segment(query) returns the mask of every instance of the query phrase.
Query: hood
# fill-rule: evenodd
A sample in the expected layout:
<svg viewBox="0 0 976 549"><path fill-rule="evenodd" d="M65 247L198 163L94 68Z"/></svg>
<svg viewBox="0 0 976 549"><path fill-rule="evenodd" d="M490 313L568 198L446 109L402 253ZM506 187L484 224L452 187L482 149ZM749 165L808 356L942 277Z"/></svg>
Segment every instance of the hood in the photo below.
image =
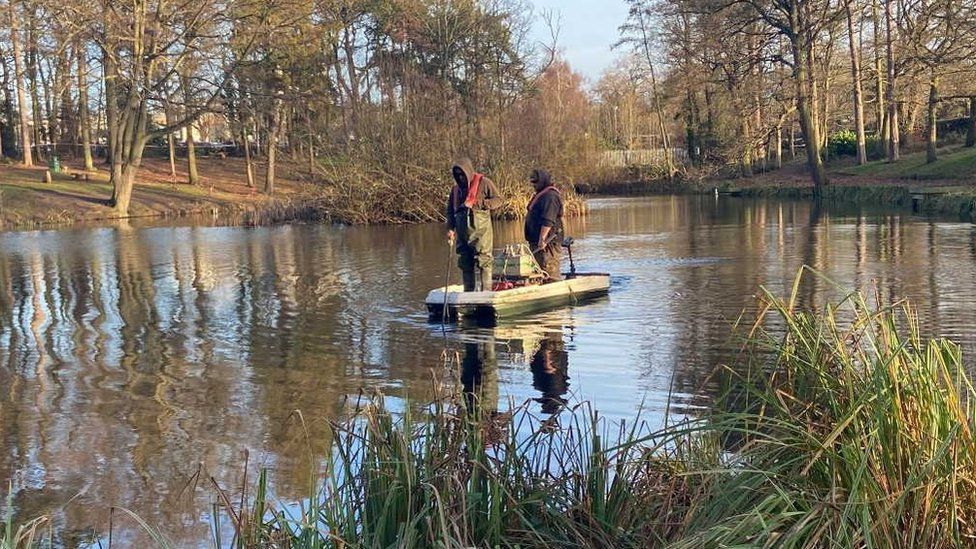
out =
<svg viewBox="0 0 976 549"><path fill-rule="evenodd" d="M550 185L551 185L551 176L549 172L544 169L534 169L531 174L531 179L534 179L540 183L541 185L540 189L543 189Z"/></svg>
<svg viewBox="0 0 976 549"><path fill-rule="evenodd" d="M475 172L472 161L468 157L459 158L452 168L452 174L455 168L459 168L465 175L466 181L462 182L457 180L455 176L455 180L460 186L466 187L471 180Z"/></svg>

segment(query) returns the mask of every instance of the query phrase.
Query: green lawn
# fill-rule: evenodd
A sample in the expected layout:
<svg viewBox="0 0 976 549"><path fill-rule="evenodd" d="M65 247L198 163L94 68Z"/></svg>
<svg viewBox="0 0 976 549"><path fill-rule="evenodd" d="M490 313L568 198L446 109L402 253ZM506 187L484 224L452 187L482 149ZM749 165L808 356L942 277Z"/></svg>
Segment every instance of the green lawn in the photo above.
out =
<svg viewBox="0 0 976 549"><path fill-rule="evenodd" d="M892 163L883 160L872 162L862 166L855 166L838 169L837 173L849 175L872 176L899 179L924 180L953 179L976 179L976 147L968 148L948 147L939 150L939 158L935 163L927 164L925 152L915 153L904 155L898 162Z"/></svg>

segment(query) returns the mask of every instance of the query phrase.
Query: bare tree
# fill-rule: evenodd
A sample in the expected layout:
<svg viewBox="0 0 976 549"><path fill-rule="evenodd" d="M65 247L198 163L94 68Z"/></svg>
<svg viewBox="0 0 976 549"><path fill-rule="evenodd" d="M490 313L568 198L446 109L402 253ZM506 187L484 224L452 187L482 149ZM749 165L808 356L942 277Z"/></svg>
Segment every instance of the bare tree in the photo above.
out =
<svg viewBox="0 0 976 549"><path fill-rule="evenodd" d="M855 32L854 19L851 4L857 0L850 0L845 7L848 28L853 96L857 153L857 162L862 165L867 162L866 142L864 116L864 104L861 79L859 32Z"/></svg>
<svg viewBox="0 0 976 549"><path fill-rule="evenodd" d="M660 132L666 170L669 178L674 176L677 170L675 165L669 132L665 120L665 116L654 62L652 38L650 30L650 9L643 0L627 0L630 8L628 22L621 29L624 34L623 43L631 43L641 54L646 63L650 82L651 99L658 121L658 127Z"/></svg>
<svg viewBox="0 0 976 549"><path fill-rule="evenodd" d="M79 133L85 170L89 172L94 171L94 165L91 148L92 139L91 122L89 112L88 77L88 60L84 40L79 40L76 46L78 89L78 105Z"/></svg>
<svg viewBox="0 0 976 549"><path fill-rule="evenodd" d="M158 0L151 3L145 0L101 0L95 5L59 5L52 8L66 25L73 25L76 30L93 30L94 38L102 49L109 134L112 194L109 202L119 216L127 216L134 186L145 148L150 140L188 126L202 114L217 107L226 68L219 66L223 57L216 46L225 11L215 0L186 3L173 0ZM158 127L150 127L151 114L164 106L166 83L177 76L192 56L194 73L188 76L186 95L194 100L186 105L179 119Z"/></svg>
<svg viewBox="0 0 976 549"><path fill-rule="evenodd" d="M895 63L894 40L894 15L892 11L893 0L884 0L885 31L885 43L888 77L887 90L888 120L889 135L888 146L888 162L898 161L900 157L900 137L898 104L896 100L897 78L897 71Z"/></svg>
<svg viewBox="0 0 976 549"><path fill-rule="evenodd" d="M938 160L937 145L937 111L940 101L940 87L942 79L955 70L958 64L976 55L976 40L972 39L976 31L976 8L972 2L965 1L949 2L938 0L903 0L902 7L903 12L899 26L905 45L915 66L927 76L929 90L926 108L927 162L932 163Z"/></svg>
<svg viewBox="0 0 976 549"><path fill-rule="evenodd" d="M27 167L33 166L32 143L30 129L30 120L28 116L24 80L24 74L21 69L22 63L22 58L20 30L20 15L17 9L15 0L8 0L8 14L10 22L10 31L17 95L17 100L20 122L20 143L22 150L22 163Z"/></svg>
<svg viewBox="0 0 976 549"><path fill-rule="evenodd" d="M817 58L816 46L826 30L832 26L845 12L842 5L838 5L831 0L774 0L770 1L750 0L749 4L763 21L783 36L790 45L791 58L788 63L792 66L798 119L807 154L807 160L815 190L819 194L828 181L822 158L822 148L823 138L819 113L820 97L816 78Z"/></svg>

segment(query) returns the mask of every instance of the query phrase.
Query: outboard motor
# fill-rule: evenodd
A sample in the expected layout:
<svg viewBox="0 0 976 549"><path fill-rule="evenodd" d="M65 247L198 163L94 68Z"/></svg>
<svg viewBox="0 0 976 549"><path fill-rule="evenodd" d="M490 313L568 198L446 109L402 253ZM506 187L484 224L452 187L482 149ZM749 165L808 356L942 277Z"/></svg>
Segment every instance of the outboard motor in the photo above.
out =
<svg viewBox="0 0 976 549"><path fill-rule="evenodd" d="M574 242L574 238L566 236L562 242L562 246L567 249L570 263L570 277L575 277L576 271L571 249L571 247Z"/></svg>

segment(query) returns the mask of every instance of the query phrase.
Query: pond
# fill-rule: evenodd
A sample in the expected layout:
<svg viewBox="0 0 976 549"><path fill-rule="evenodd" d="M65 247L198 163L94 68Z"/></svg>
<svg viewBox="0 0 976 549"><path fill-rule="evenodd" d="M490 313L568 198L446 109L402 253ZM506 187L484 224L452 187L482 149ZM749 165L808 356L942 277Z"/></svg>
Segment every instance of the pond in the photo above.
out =
<svg viewBox="0 0 976 549"><path fill-rule="evenodd" d="M107 527L111 504L131 509L183 546L209 539L202 517L214 501L208 478L234 490L240 483L246 449L251 468L270 466L277 498L295 502L307 494L309 470L317 466L328 435L327 420L345 415L360 394L379 390L398 402L422 403L434 395L434 377L479 385L503 406L525 402L541 416L565 403L589 401L609 419L631 419L642 409L652 423L668 409L684 414L709 405L714 395L708 376L718 365L734 360L739 345L730 328L743 311L753 311L761 285L784 296L802 264L816 268L839 286L811 276L801 288L802 305L821 305L855 288L878 293L886 299L911 298L928 333L953 337L969 356L976 343L976 227L969 223L927 220L905 212L820 208L805 202L756 201L712 196L591 199L588 216L568 222L578 268L613 274L610 296L585 305L538 314L490 328L443 326L429 322L422 302L428 290L443 283L450 255L442 226L354 227L296 225L256 228L200 226L114 227L0 234L0 480L12 480L14 507L21 518L50 513L60 540L69 545ZM496 245L517 241L522 231L517 222L496 225Z"/></svg>

